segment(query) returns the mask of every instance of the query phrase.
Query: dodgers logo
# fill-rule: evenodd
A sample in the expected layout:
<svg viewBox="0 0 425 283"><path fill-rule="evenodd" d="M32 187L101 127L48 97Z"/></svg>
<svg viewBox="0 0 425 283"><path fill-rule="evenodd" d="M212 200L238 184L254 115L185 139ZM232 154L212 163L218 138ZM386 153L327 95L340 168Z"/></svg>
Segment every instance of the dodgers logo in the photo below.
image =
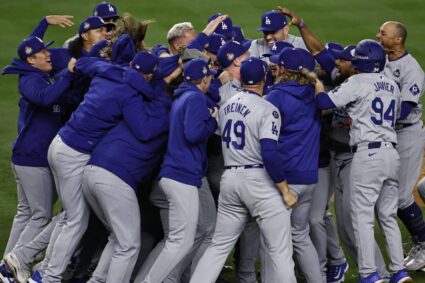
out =
<svg viewBox="0 0 425 283"><path fill-rule="evenodd" d="M267 17L266 18L265 23L266 25L270 25L271 23L270 19Z"/></svg>
<svg viewBox="0 0 425 283"><path fill-rule="evenodd" d="M414 85L410 87L409 91L414 95L416 95L420 93L420 89L419 88L415 83Z"/></svg>
<svg viewBox="0 0 425 283"><path fill-rule="evenodd" d="M109 4L108 5L109 11L111 12L115 12L114 8Z"/></svg>
<svg viewBox="0 0 425 283"><path fill-rule="evenodd" d="M227 30L228 27L227 26L224 22L221 22L222 28L223 30Z"/></svg>

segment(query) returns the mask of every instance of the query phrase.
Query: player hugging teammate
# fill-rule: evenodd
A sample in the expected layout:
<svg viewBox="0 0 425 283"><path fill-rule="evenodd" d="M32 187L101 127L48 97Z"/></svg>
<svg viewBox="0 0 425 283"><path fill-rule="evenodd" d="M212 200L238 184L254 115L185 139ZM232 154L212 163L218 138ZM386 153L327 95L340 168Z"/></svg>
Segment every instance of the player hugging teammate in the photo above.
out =
<svg viewBox="0 0 425 283"><path fill-rule="evenodd" d="M413 281L407 272L425 268L425 222L412 194L422 163L425 140L420 99L423 91L425 76L417 61L404 48L408 32L403 24L389 20L381 26L375 40L366 39L345 47L337 43L323 44L299 16L284 7L265 12L259 20L263 38L248 41L229 16L218 13L211 16L202 32L198 33L190 22L176 23L167 34L168 46L157 44L151 50L143 44L150 21L137 21L129 14L119 15L114 4L103 2L95 7L92 15L81 22L76 36L68 40L63 48L52 48L42 40L49 25L73 26L72 16L46 16L18 47L18 57L2 73L19 75L19 112L18 135L12 148L12 169L16 179L19 204L0 267L0 283L36 283L83 282L97 283L228 282L221 277L227 257L234 247L233 261L238 282L276 282L341 283L349 267L339 241L357 266L360 283L408 283ZM389 261L388 268L374 236L375 216L384 235ZM412 236L413 247L404 259L398 217ZM327 210L333 195L337 224ZM53 218L53 206L58 198L62 211ZM299 29L300 37L289 34L291 24ZM261 264L261 273L256 271L257 256ZM425 197L423 180L418 188Z"/></svg>

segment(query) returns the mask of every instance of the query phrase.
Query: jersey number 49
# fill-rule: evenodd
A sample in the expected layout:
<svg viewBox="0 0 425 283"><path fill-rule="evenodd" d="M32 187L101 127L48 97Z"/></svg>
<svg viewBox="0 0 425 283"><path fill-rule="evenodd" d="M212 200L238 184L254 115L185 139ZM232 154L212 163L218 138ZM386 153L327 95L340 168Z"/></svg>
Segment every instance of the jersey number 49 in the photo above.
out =
<svg viewBox="0 0 425 283"><path fill-rule="evenodd" d="M245 144L245 126L243 122L239 120L235 121L235 123L234 124L232 119L230 119L226 122L222 135L222 140L225 144L226 142L226 147L229 148L230 144L236 149L238 150L242 150L244 148ZM234 139L232 142L232 135Z"/></svg>

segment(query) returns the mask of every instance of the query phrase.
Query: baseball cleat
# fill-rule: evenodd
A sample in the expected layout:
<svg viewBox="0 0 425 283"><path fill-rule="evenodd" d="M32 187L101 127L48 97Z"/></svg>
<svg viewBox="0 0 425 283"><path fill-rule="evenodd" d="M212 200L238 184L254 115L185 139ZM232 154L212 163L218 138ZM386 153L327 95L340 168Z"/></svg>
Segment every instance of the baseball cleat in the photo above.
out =
<svg viewBox="0 0 425 283"><path fill-rule="evenodd" d="M393 274L392 275L390 280L389 283L412 283L413 281L411 277L409 275L405 270L401 270Z"/></svg>
<svg viewBox="0 0 425 283"><path fill-rule="evenodd" d="M367 277L361 278L360 279L359 283L382 283L386 282L377 274L379 273L374 272Z"/></svg>
<svg viewBox="0 0 425 283"><path fill-rule="evenodd" d="M42 283L42 278L39 272L37 270L32 276L32 277L28 279L28 283Z"/></svg>
<svg viewBox="0 0 425 283"><path fill-rule="evenodd" d="M15 255L11 252L6 255L4 259L5 263L7 267L13 274L16 282L19 283L26 283L30 275L29 271L23 267Z"/></svg>
<svg viewBox="0 0 425 283"><path fill-rule="evenodd" d="M4 276L4 275L0 273L0 283L15 283L14 279L11 277Z"/></svg>
<svg viewBox="0 0 425 283"><path fill-rule="evenodd" d="M329 265L326 273L327 279L327 283L336 283L343 282L345 278L345 274L347 271L349 267L348 262L344 262L344 263L337 265Z"/></svg>
<svg viewBox="0 0 425 283"><path fill-rule="evenodd" d="M404 259L404 266L406 266L411 260L415 258L420 251L421 249L421 245L417 243L413 243L413 245L406 257Z"/></svg>
<svg viewBox="0 0 425 283"><path fill-rule="evenodd" d="M425 267L425 245L424 243L420 243L420 247L419 251L417 251L414 258L413 258L408 262L405 265L406 270L410 271L414 271L419 270Z"/></svg>

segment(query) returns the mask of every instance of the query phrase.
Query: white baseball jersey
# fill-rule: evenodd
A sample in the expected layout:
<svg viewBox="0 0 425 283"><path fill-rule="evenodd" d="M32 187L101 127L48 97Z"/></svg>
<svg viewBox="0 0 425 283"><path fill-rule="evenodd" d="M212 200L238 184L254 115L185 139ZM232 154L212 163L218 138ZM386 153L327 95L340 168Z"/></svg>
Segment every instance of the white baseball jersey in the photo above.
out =
<svg viewBox="0 0 425 283"><path fill-rule="evenodd" d="M421 67L412 55L406 52L406 54L397 60L390 61L387 59L385 70L386 75L397 83L401 92L401 101L409 101L418 105L413 108L411 112L406 119L397 121L397 123L404 123L404 124L417 122L421 119L422 111L422 106L420 101L424 88L425 75Z"/></svg>
<svg viewBox="0 0 425 283"><path fill-rule="evenodd" d="M218 116L218 123L222 141L222 146L225 166L240 166L258 164L263 164L261 153L260 140L267 139L278 140L281 123L279 111L276 107L254 92L242 91L235 95L222 106L220 108Z"/></svg>
<svg viewBox="0 0 425 283"><path fill-rule="evenodd" d="M235 79L233 79L222 85L219 89L219 94L221 98L219 102L218 103L219 106L221 106L228 100L235 95L235 94L240 92L242 88L241 86L241 82Z"/></svg>
<svg viewBox="0 0 425 283"><path fill-rule="evenodd" d="M329 97L337 107L346 106L347 111L352 121L350 133L350 147L363 142L372 142L379 141L392 142L396 143L397 139L395 131L395 122L397 115L400 96L400 92L395 82L387 77L383 74L371 73L362 73L351 77L338 87L329 92Z"/></svg>
<svg viewBox="0 0 425 283"><path fill-rule="evenodd" d="M270 45L268 45L264 39L256 39L251 42L251 45L249 51L252 57L255 57L260 58L265 54L269 54L270 52ZM295 48L301 48L307 50L307 48L302 38L294 35L288 34L288 39L284 41L292 44Z"/></svg>

